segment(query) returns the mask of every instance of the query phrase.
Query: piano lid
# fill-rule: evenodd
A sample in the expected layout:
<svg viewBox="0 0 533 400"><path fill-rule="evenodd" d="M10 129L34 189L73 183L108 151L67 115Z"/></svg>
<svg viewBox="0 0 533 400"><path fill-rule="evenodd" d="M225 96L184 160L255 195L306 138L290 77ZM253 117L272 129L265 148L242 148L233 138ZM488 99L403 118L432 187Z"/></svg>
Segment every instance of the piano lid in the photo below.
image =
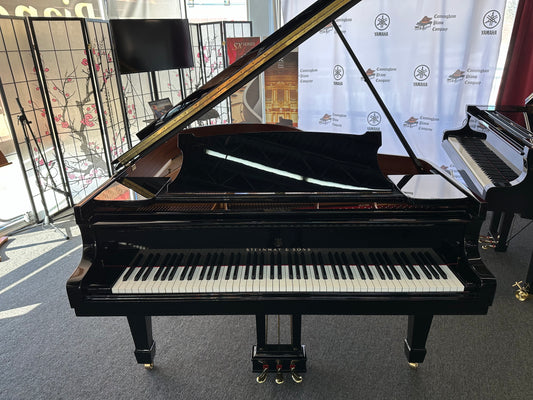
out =
<svg viewBox="0 0 533 400"><path fill-rule="evenodd" d="M286 54L295 48L309 37L320 30L362 0L318 0L305 10L259 44L238 60L182 101L165 115L147 127L151 132L139 143L112 162L117 169L131 165L135 160L161 144L196 120L204 113L210 110L223 99L236 91Z"/></svg>

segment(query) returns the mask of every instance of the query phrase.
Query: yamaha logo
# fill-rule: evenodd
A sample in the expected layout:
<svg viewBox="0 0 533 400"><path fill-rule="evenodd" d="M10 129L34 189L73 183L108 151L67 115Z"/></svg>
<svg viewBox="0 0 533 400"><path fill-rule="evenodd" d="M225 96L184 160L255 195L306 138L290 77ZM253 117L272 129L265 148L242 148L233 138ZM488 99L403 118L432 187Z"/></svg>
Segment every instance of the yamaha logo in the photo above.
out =
<svg viewBox="0 0 533 400"><path fill-rule="evenodd" d="M381 120L381 115L377 112L373 111L368 114L367 119L368 124L372 126L376 126L380 124Z"/></svg>
<svg viewBox="0 0 533 400"><path fill-rule="evenodd" d="M344 68L340 65L335 65L333 69L333 75L334 79L338 81L339 80L343 78L344 74Z"/></svg>
<svg viewBox="0 0 533 400"><path fill-rule="evenodd" d="M423 81L427 80L430 74L430 70L428 66L426 65L420 65L415 68L414 72L414 76L417 81Z"/></svg>
<svg viewBox="0 0 533 400"><path fill-rule="evenodd" d="M387 14L383 13L380 13L375 19L374 24L376 28L380 31L386 30L389 27L390 23L390 18Z"/></svg>
<svg viewBox="0 0 533 400"><path fill-rule="evenodd" d="M491 10L486 13L483 18L483 25L488 29L493 29L497 26L498 26L501 20L501 14L496 10Z"/></svg>

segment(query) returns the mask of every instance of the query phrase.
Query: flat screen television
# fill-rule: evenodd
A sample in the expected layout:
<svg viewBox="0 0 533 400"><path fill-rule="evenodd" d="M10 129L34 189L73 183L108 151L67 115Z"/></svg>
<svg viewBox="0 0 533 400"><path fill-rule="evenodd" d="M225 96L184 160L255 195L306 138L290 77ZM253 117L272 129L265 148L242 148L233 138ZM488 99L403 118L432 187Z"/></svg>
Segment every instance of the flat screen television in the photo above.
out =
<svg viewBox="0 0 533 400"><path fill-rule="evenodd" d="M113 39L119 63L120 72L124 74L193 67L193 60L188 19L115 19L110 21Z"/></svg>

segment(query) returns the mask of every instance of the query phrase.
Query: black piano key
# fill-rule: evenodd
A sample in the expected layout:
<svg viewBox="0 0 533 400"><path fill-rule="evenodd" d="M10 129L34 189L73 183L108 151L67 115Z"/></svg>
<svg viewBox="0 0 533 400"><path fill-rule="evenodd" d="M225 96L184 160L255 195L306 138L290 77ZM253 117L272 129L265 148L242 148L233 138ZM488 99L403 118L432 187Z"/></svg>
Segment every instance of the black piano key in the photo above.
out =
<svg viewBox="0 0 533 400"><path fill-rule="evenodd" d="M411 252L411 256L417 265L419 265L420 268L428 280L429 279L433 279L432 275L425 265L424 264L419 258L417 254L415 252Z"/></svg>
<svg viewBox="0 0 533 400"><path fill-rule="evenodd" d="M168 274L168 279L169 281L173 280L175 275L176 275L178 268L181 264L185 256L184 253L179 253L174 259L170 261L167 270L169 271ZM165 280L167 272L168 271L165 271L160 279Z"/></svg>
<svg viewBox="0 0 533 400"><path fill-rule="evenodd" d="M298 280L302 279L302 276L300 272L300 265L297 261L294 265L295 273L295 278Z"/></svg>
<svg viewBox="0 0 533 400"><path fill-rule="evenodd" d="M324 260L323 256L321 252L318 252L318 264L322 278L322 279L327 280L328 278L326 272Z"/></svg>
<svg viewBox="0 0 533 400"><path fill-rule="evenodd" d="M273 252L271 252L269 257L270 259L270 279L274 279L275 269L275 256Z"/></svg>
<svg viewBox="0 0 533 400"><path fill-rule="evenodd" d="M354 250L351 255L353 262L353 263L356 267L360 275L363 280L366 280L366 275L363 268L362 269L362 264L359 259L355 251Z"/></svg>
<svg viewBox="0 0 533 400"><path fill-rule="evenodd" d="M206 280L210 280L215 279L215 275L217 275L217 269L220 269L221 265L221 259L222 253L218 253L216 252L212 255L211 262L211 266L209 270L206 274Z"/></svg>
<svg viewBox="0 0 533 400"><path fill-rule="evenodd" d="M236 259L235 262L235 266L233 270L234 271L233 273L232 280L237 280L239 272L239 268L241 268L241 261L242 255L241 253L237 253Z"/></svg>
<svg viewBox="0 0 533 400"><path fill-rule="evenodd" d="M152 271L159 257L158 253L152 260L149 266L146 267L146 269L141 278L142 281L146 281L149 275Z"/></svg>
<svg viewBox="0 0 533 400"><path fill-rule="evenodd" d="M218 256L215 261L215 265L208 279L218 280L219 279L219 275L223 265L224 265L224 253L222 252L217 254Z"/></svg>
<svg viewBox="0 0 533 400"><path fill-rule="evenodd" d="M256 279L258 270L258 257L257 252L254 252L251 261L251 279L254 280Z"/></svg>
<svg viewBox="0 0 533 400"><path fill-rule="evenodd" d="M308 280L309 278L307 268L307 261L305 255L305 253L300 253L300 264L302 267L303 276L304 280Z"/></svg>
<svg viewBox="0 0 533 400"><path fill-rule="evenodd" d="M421 260L430 272L435 279L440 279L440 276L438 272L431 263L422 252L418 252L419 259Z"/></svg>
<svg viewBox="0 0 533 400"><path fill-rule="evenodd" d="M370 260L370 264L375 266L376 269L381 280L385 280L386 278L386 276L383 268L378 261L374 253L370 251L369 256Z"/></svg>
<svg viewBox="0 0 533 400"><path fill-rule="evenodd" d="M136 266L139 265L140 262L143 257L143 254L139 253L133 258L129 265L130 268L126 274L124 275L123 280L124 281L128 280L129 278L132 274Z"/></svg>
<svg viewBox="0 0 533 400"><path fill-rule="evenodd" d="M401 268L405 275L406 275L407 279L412 280L413 278L413 276L411 272L407 267L399 254L395 251L393 254L393 256L396 262L396 264L400 265Z"/></svg>
<svg viewBox="0 0 533 400"><path fill-rule="evenodd" d="M251 258L251 253L249 252L247 252L245 261L244 266L245 264L244 275L244 279L247 280L249 275L250 270Z"/></svg>
<svg viewBox="0 0 533 400"><path fill-rule="evenodd" d="M184 261L183 264L184 268L179 278L180 280L184 280L186 277L189 271L194 255L194 253L190 252Z"/></svg>
<svg viewBox="0 0 533 400"><path fill-rule="evenodd" d="M402 278L401 277L398 270L397 271L397 267L391 259L388 253L384 252L383 253L382 255L387 265L391 271L393 275L396 280L400 280Z"/></svg>
<svg viewBox="0 0 533 400"><path fill-rule="evenodd" d="M343 267L343 263L344 264L339 253L337 252L336 251L334 255L336 263L336 264L338 267L339 272L340 276L341 279L346 280L347 278L347 276Z"/></svg>
<svg viewBox="0 0 533 400"><path fill-rule="evenodd" d="M201 272L199 276L199 280L203 280L206 276L208 268L209 265L210 267L211 253L208 253L201 264L203 265L202 271Z"/></svg>
<svg viewBox="0 0 533 400"><path fill-rule="evenodd" d="M378 265L380 266L382 271L384 272L387 279L392 280L393 278L392 271L391 271L388 269L385 261L379 252L376 252L375 255Z"/></svg>
<svg viewBox="0 0 533 400"><path fill-rule="evenodd" d="M287 253L287 258L288 272L288 276L290 280L294 279L293 269L294 263L292 262L292 258L291 253Z"/></svg>
<svg viewBox="0 0 533 400"><path fill-rule="evenodd" d="M345 252L341 252L340 255L342 263L345 267L345 269L347 276L348 279L353 280L354 278L354 276L352 271L349 265L350 264Z"/></svg>
<svg viewBox="0 0 533 400"><path fill-rule="evenodd" d="M186 277L186 279L190 281L192 278L195 272L198 265L199 257L200 259L200 255L199 253L195 253L190 265L189 266L188 271Z"/></svg>
<svg viewBox="0 0 533 400"><path fill-rule="evenodd" d="M134 281L138 281L144 273L147 267L140 267L137 273L134 278Z"/></svg>
<svg viewBox="0 0 533 400"><path fill-rule="evenodd" d="M313 267L313 271L315 279L320 279L320 276L318 271L317 258L314 252L311 252L311 264Z"/></svg>
<svg viewBox="0 0 533 400"><path fill-rule="evenodd" d="M425 252L425 254L428 259L435 268L436 268L440 275L443 279L447 279L447 275L442 269L429 252Z"/></svg>
<svg viewBox="0 0 533 400"><path fill-rule="evenodd" d="M229 280L231 276L231 273L232 267L234 264L235 255L232 251L232 253L230 253L230 257L228 263L228 267L226 271L225 280Z"/></svg>
<svg viewBox="0 0 533 400"><path fill-rule="evenodd" d="M144 260L143 264L137 273L134 278L134 281L139 281L147 269L148 270L154 255L151 252L145 260Z"/></svg>
<svg viewBox="0 0 533 400"><path fill-rule="evenodd" d="M258 279L264 279L265 257L265 256L263 252L260 252L258 261L259 269L258 275Z"/></svg>
<svg viewBox="0 0 533 400"><path fill-rule="evenodd" d="M361 264L366 275L370 280L374 280L374 276L372 272L368 266L366 259L363 253L361 252L360 251L358 255L361 262Z"/></svg>
<svg viewBox="0 0 533 400"><path fill-rule="evenodd" d="M179 280L184 281L187 276L190 269L191 271L192 267L189 265L185 265L184 268L181 273L179 277ZM171 279L171 277L168 278Z"/></svg>
<svg viewBox="0 0 533 400"><path fill-rule="evenodd" d="M159 279L162 273L166 268L168 261L171 259L172 255L171 253L167 253L163 259L160 265L160 268L159 268L154 276L154 281L160 280Z"/></svg>
<svg viewBox="0 0 533 400"><path fill-rule="evenodd" d="M406 254L403 252L401 252L400 255L405 265L409 270L416 280L420 280L420 275L414 268L411 264L411 262L408 258Z"/></svg>

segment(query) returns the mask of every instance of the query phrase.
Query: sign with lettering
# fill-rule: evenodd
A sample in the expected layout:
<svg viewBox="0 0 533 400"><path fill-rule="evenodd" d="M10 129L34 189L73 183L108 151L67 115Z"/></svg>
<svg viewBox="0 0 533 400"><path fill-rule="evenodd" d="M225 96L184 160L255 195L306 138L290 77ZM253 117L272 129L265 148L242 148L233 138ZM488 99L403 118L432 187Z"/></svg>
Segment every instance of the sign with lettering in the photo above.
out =
<svg viewBox="0 0 533 400"><path fill-rule="evenodd" d="M445 168L452 166L441 145L444 130L461 128L466 115L466 104L486 105L489 101L496 69L502 32L502 19L506 0L473 0L466 6L464 0L403 0L400 8L395 0L362 1L336 20L342 34L347 38L370 81L376 89L417 155ZM328 25L298 48L298 91L299 127L304 130L346 133L362 133L373 130L381 130L383 138L382 153L406 154L378 104L332 26ZM287 21L310 4L312 0L283 0L284 19Z"/></svg>
<svg viewBox="0 0 533 400"><path fill-rule="evenodd" d="M45 1L39 0L0 0L0 15L26 17L24 16L39 17L68 17L91 18L98 18L103 19L104 17L101 12L100 2L97 0L88 0L84 1L74 0L49 0Z"/></svg>

